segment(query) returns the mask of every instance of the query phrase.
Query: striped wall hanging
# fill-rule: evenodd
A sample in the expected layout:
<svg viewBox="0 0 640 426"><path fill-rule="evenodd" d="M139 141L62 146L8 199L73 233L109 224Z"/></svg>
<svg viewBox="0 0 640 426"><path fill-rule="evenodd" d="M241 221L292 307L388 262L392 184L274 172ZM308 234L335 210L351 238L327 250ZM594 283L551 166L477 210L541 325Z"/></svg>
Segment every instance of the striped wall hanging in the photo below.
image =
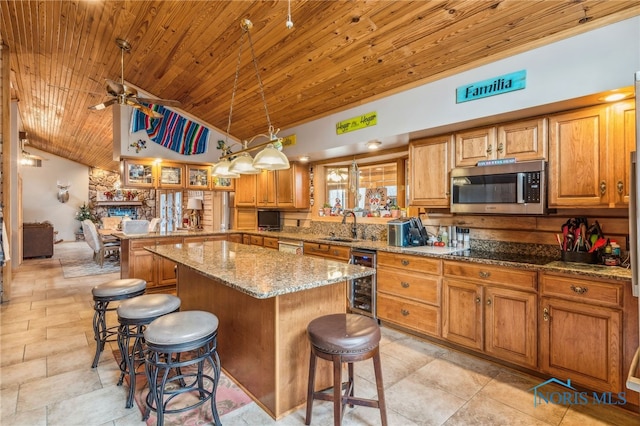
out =
<svg viewBox="0 0 640 426"><path fill-rule="evenodd" d="M166 148L183 155L192 155L201 154L207 152L207 148L209 136L209 129L186 118L160 105L149 104L148 107L162 115L162 119L155 119L148 116L137 109L133 109L131 124L131 134L141 130L146 130L150 140Z"/></svg>

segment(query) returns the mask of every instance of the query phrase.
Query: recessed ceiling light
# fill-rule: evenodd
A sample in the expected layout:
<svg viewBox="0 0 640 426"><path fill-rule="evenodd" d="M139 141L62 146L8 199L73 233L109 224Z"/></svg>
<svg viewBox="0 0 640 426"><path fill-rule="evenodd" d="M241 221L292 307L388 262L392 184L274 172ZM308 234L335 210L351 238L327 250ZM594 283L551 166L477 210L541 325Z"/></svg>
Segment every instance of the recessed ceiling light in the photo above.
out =
<svg viewBox="0 0 640 426"><path fill-rule="evenodd" d="M607 96L603 99L607 102L612 102L620 100L625 98L629 95L626 93L614 93L612 94Z"/></svg>
<svg viewBox="0 0 640 426"><path fill-rule="evenodd" d="M299 156L299 161L304 162L308 162L310 160L309 156L301 156L300 158Z"/></svg>
<svg viewBox="0 0 640 426"><path fill-rule="evenodd" d="M371 150L376 150L380 148L381 142L379 141L375 141L369 141L367 144L367 148Z"/></svg>

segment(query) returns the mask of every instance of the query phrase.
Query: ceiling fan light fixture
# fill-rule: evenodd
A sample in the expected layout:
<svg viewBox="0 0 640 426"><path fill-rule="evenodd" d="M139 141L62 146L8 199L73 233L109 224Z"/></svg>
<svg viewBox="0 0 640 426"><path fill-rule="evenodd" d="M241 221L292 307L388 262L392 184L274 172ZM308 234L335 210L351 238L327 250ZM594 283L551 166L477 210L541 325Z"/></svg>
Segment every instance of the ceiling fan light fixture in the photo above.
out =
<svg viewBox="0 0 640 426"><path fill-rule="evenodd" d="M245 174L258 174L262 171L260 169L256 169L253 165L253 158L246 152L239 154L235 159L234 158L231 162L228 169L230 173Z"/></svg>
<svg viewBox="0 0 640 426"><path fill-rule="evenodd" d="M253 162L253 168L265 170L281 170L290 168L290 164L288 159L281 151L277 150L273 144L269 143L264 149L257 154Z"/></svg>

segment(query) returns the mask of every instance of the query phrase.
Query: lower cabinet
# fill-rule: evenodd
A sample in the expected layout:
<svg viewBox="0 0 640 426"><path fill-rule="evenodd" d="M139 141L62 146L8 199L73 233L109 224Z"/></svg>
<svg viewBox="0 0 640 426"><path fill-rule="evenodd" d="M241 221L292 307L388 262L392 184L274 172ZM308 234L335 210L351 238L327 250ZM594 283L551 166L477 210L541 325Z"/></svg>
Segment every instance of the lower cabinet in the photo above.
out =
<svg viewBox="0 0 640 426"><path fill-rule="evenodd" d="M144 279L147 283L147 293L156 293L160 292L169 293L175 293L176 289L176 264L166 259L156 255L144 249L146 247L167 244L178 244L183 242L182 237L169 237L165 238L131 239L122 241L121 246L121 278L137 278Z"/></svg>
<svg viewBox="0 0 640 426"><path fill-rule="evenodd" d="M490 265L470 264L462 262L444 261L443 299L442 308L443 325L442 337L451 342L477 350L509 362L530 368L537 368L537 333L536 300L537 272Z"/></svg>
<svg viewBox="0 0 640 426"><path fill-rule="evenodd" d="M442 261L438 259L404 255L393 253L379 252L377 262L377 314L378 318L424 334L439 337L441 329L440 307L441 299L441 281Z"/></svg>
<svg viewBox="0 0 640 426"><path fill-rule="evenodd" d="M624 289L622 283L613 281L583 280L561 275L542 273L540 280L540 305L541 317L539 321L540 328L540 350L541 370L562 380L569 379L590 388L616 393L625 390L622 385L623 375L623 361L622 357L623 345L622 310Z"/></svg>
<svg viewBox="0 0 640 426"><path fill-rule="evenodd" d="M243 234L228 234L227 239L227 241L237 243L243 243Z"/></svg>
<svg viewBox="0 0 640 426"><path fill-rule="evenodd" d="M350 246L342 246L308 242L303 242L303 251L304 255L326 258L339 261L349 261L350 257Z"/></svg>
<svg viewBox="0 0 640 426"><path fill-rule="evenodd" d="M278 238L270 237L264 237L263 240L263 247L278 250L279 248Z"/></svg>

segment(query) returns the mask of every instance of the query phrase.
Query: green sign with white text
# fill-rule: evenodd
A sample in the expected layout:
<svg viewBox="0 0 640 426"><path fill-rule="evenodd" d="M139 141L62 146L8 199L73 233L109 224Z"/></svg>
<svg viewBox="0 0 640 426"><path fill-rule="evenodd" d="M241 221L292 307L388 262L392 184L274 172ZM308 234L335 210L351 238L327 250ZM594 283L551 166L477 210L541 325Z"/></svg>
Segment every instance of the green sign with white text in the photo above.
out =
<svg viewBox="0 0 640 426"><path fill-rule="evenodd" d="M377 112L370 112L363 115L339 122L336 125L336 132L338 135L361 129L368 127L373 126L377 124Z"/></svg>

